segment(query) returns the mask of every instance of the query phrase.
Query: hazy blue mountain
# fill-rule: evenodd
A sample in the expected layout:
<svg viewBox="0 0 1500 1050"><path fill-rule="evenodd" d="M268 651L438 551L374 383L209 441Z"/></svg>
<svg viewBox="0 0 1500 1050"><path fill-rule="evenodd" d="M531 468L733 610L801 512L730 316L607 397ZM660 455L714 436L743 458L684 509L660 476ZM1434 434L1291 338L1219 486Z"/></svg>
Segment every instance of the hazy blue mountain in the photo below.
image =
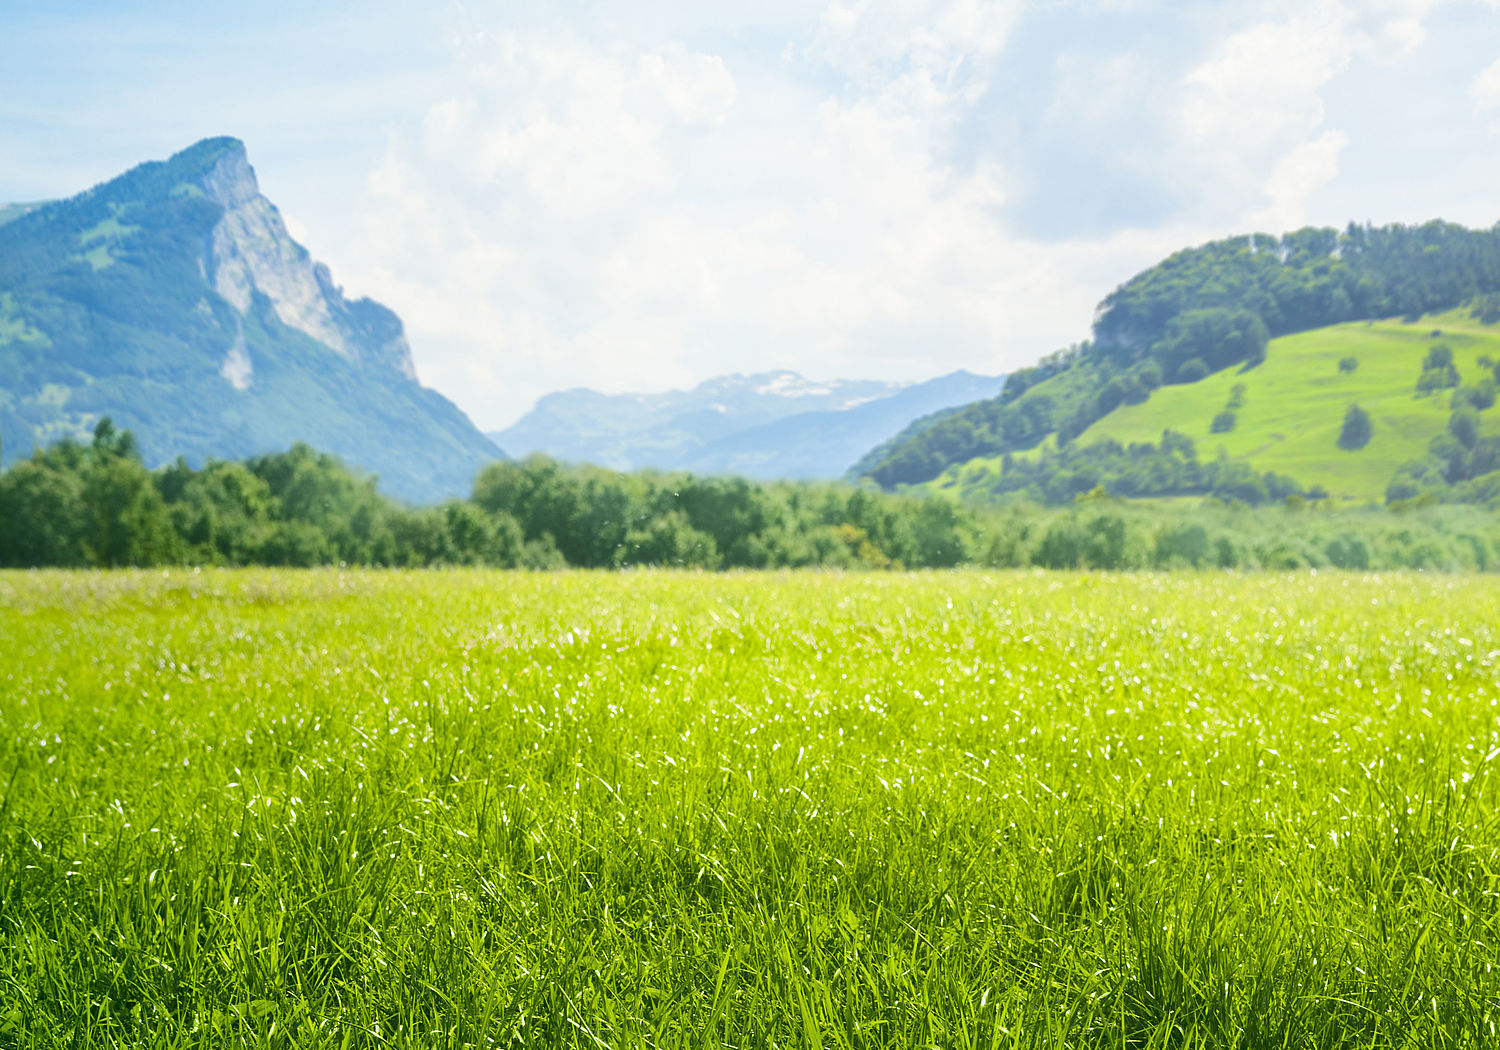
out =
<svg viewBox="0 0 1500 1050"><path fill-rule="evenodd" d="M838 478L867 450L894 435L913 419L941 408L995 395L1004 380L960 372L921 384L851 381L812 382L788 370L760 374L720 376L687 391L609 395L581 388L547 395L518 423L490 436L516 455L539 451L562 460L594 463L622 470L651 467L710 473L736 473L758 478Z"/></svg>
<svg viewBox="0 0 1500 1050"><path fill-rule="evenodd" d="M0 226L4 224L18 218L39 207L45 202L36 202L34 203L12 203L8 204L0 203Z"/></svg>
<svg viewBox="0 0 1500 1050"><path fill-rule="evenodd" d="M841 477L866 452L894 436L914 420L940 410L996 396L1004 385L1004 377L987 377L962 371L903 388L888 396L840 410L805 412L739 431L706 444L683 465L697 473L733 473L761 479L808 479Z"/></svg>
<svg viewBox="0 0 1500 1050"><path fill-rule="evenodd" d="M425 501L466 493L478 468L503 454L449 400L418 384L400 318L371 299L347 300L328 272L288 235L277 209L260 193L242 143L230 137L202 141L167 161L147 163L71 199L0 209L0 433L7 462L66 435L83 436L105 414L135 433L151 466L174 459L238 458L306 442L380 476L382 488L403 499Z"/></svg>

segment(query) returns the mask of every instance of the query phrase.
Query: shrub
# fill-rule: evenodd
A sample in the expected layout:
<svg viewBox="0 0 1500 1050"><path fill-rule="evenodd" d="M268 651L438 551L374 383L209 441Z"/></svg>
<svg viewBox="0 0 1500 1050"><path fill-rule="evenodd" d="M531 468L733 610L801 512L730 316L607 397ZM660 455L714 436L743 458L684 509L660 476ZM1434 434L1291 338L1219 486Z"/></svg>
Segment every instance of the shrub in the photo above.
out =
<svg viewBox="0 0 1500 1050"><path fill-rule="evenodd" d="M1347 374L1356 371L1359 365L1358 358L1351 356L1346 356L1339 361L1338 366L1339 372Z"/></svg>
<svg viewBox="0 0 1500 1050"><path fill-rule="evenodd" d="M1451 406L1454 410L1467 407L1481 412L1492 407L1496 399L1496 384L1494 380L1487 377L1477 385L1465 386L1456 389L1452 397Z"/></svg>
<svg viewBox="0 0 1500 1050"><path fill-rule="evenodd" d="M1478 415L1472 408L1460 408L1451 415L1447 431L1466 449L1473 449L1478 441L1479 433Z"/></svg>
<svg viewBox="0 0 1500 1050"><path fill-rule="evenodd" d="M1209 374L1208 367L1202 359L1194 357L1187 360L1180 365L1176 373L1177 383L1186 384L1200 381Z"/></svg>
<svg viewBox="0 0 1500 1050"><path fill-rule="evenodd" d="M1366 446L1373 435L1373 424L1369 414L1358 405L1350 405L1346 413L1337 446L1347 451L1357 450Z"/></svg>
<svg viewBox="0 0 1500 1050"><path fill-rule="evenodd" d="M1236 425L1237 415L1233 410L1225 410L1217 414L1211 422L1211 433L1224 433L1232 431Z"/></svg>
<svg viewBox="0 0 1500 1050"><path fill-rule="evenodd" d="M1448 389L1458 386L1460 379L1455 367L1450 363L1445 365L1424 368L1418 380L1416 388L1419 393L1429 393L1443 389Z"/></svg>

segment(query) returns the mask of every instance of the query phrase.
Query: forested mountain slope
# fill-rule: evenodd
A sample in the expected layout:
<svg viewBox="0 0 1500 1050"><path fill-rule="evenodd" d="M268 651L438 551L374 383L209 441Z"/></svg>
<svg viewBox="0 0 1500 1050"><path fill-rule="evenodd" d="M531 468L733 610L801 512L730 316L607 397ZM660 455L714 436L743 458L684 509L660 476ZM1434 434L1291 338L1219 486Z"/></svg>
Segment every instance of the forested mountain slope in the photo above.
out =
<svg viewBox="0 0 1500 1050"><path fill-rule="evenodd" d="M134 432L147 464L241 458L308 441L380 476L383 489L408 500L426 501L466 492L480 466L502 455L453 404L418 383L400 318L377 302L346 299L328 272L288 235L277 209L261 194L241 142L224 138L205 140L163 162L147 163L69 200L10 208L0 213L0 434L7 463L63 437L84 437L105 415Z"/></svg>
<svg viewBox="0 0 1500 1050"><path fill-rule="evenodd" d="M1496 456L1495 362L1500 360L1500 327L1460 310L1409 321L1352 322L1273 339L1262 364L1247 370L1228 368L1195 383L1164 386L1143 403L1122 405L1093 424L1061 451L1052 438L1032 452L975 458L950 468L926 486L981 499L1019 492L1046 502L1065 502L1102 484L1118 495L1173 494L1170 479L1149 474L1152 453L1132 464L1131 449L1160 448L1164 430L1194 445L1197 460L1212 465L1221 461L1294 480L1296 492L1313 491L1360 502L1411 498L1428 491L1440 498L1490 498L1471 484ZM1475 440L1456 456L1450 429L1472 416ZM1344 437L1353 405L1369 420L1363 441ZM1287 494L1252 489L1214 493L1255 502ZM1429 356L1451 353L1451 368L1423 369ZM1435 441L1439 446L1441 465L1430 463Z"/></svg>
<svg viewBox="0 0 1500 1050"><path fill-rule="evenodd" d="M1303 384L1320 366L1318 359L1290 365L1309 355L1319 359L1348 339L1349 323L1398 316L1415 322L1423 315L1473 304L1471 356L1464 381L1479 384L1484 322L1500 318L1500 228L1478 231L1436 221L1422 226L1350 227L1342 234L1330 229L1306 229L1278 238L1261 235L1234 238L1178 253L1122 285L1099 305L1092 341L1060 352L1012 376L1001 396L960 409L890 445L862 473L887 487L933 480L958 465L989 456L997 465L1045 462L1049 473L1094 474L1105 484L1129 457L1106 446L1095 452L1080 436L1110 437L1099 422L1135 406L1136 437L1147 419L1165 423L1149 439L1159 442L1162 429L1185 422L1176 402L1200 394L1223 412L1237 382L1249 389L1274 337L1338 325L1333 336L1277 340L1278 377L1258 395L1263 410L1276 398L1300 399L1300 417L1320 427L1331 414L1341 419L1359 385ZM1134 450L1135 460L1157 460L1134 494L1223 493L1200 477L1172 480L1179 471L1161 453L1193 461L1192 471L1220 469L1199 461L1197 447L1146 450L1143 437ZM1387 390L1400 369L1408 368L1413 398L1431 345L1398 340L1412 359L1374 352L1380 363L1366 378ZM1377 457L1384 463L1428 458L1424 428L1385 427L1386 439L1402 434L1402 447ZM1264 464L1244 448L1233 475L1306 466L1299 452ZM1482 461L1447 470L1444 485L1471 480ZM1293 474L1290 489L1318 494L1322 481ZM986 492L1010 491L1035 485L1017 477L1014 485L988 485ZM1451 388L1440 410L1418 411L1420 417L1451 414ZM1428 336L1433 324L1406 325L1413 336ZM1173 393L1211 379L1210 386L1191 394ZM1043 456L1015 456L1043 445ZM1354 490L1369 496L1374 488L1368 481ZM1161 397L1162 412L1145 408ZM1436 397L1430 376L1425 396ZM1279 487L1262 478L1271 496ZM1415 471L1431 481L1431 469Z"/></svg>

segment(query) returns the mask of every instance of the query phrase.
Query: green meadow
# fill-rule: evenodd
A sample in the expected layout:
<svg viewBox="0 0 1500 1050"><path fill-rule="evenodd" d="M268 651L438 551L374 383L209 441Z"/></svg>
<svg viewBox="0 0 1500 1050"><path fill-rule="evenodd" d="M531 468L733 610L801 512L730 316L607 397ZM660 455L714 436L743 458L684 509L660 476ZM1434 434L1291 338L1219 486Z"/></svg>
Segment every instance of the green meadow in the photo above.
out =
<svg viewBox="0 0 1500 1050"><path fill-rule="evenodd" d="M181 571L0 575L0 1047L1238 1047L1482 1047L1500 1045L1500 592L1485 578L1330 574L745 573Z"/></svg>
<svg viewBox="0 0 1500 1050"><path fill-rule="evenodd" d="M1266 361L1252 368L1230 367L1193 383L1158 387L1143 404L1122 404L1076 437L1079 447L1110 439L1124 444L1160 442L1163 430L1170 428L1194 439L1200 459L1222 455L1250 463L1255 470L1287 475L1308 486L1321 485L1338 501L1383 502L1387 486L1400 465L1425 455L1431 439L1445 432L1452 412L1452 389L1419 394L1416 388L1425 355L1435 345L1449 346L1462 383L1472 385L1492 375L1493 361L1500 361L1500 331L1473 318L1468 310L1454 310L1408 323L1398 319L1340 324L1277 338L1268 343ZM952 467L925 487L935 492L979 494L1000 468L1001 457L980 457ZM1370 414L1374 432L1367 446L1344 451L1337 445L1347 408L1358 403ZM1228 408L1236 387L1242 390L1233 430L1214 432L1213 419ZM1015 453L1016 458L1035 458L1041 448L1055 450L1055 436L1049 436L1038 449ZM1352 357L1359 363L1353 372L1340 371L1340 361ZM1492 431L1486 414L1482 429Z"/></svg>
<svg viewBox="0 0 1500 1050"><path fill-rule="evenodd" d="M1228 368L1197 383L1160 388L1143 405L1124 405L1085 431L1077 440L1082 444L1109 438L1120 442L1158 441L1165 426L1182 432L1197 441L1200 456L1213 457L1222 448L1229 457L1248 459L1257 470L1287 474L1306 484L1322 484L1336 498L1383 501L1386 487L1400 463L1423 456L1430 440L1445 431L1451 412L1451 389L1420 395L1415 389L1425 354L1436 344L1449 345L1462 381L1472 383L1491 374L1476 361L1483 354L1500 361L1500 332L1459 311L1425 317L1410 325L1399 320L1349 323L1278 338L1269 343L1266 362L1252 369ZM1365 448L1348 452L1337 446L1346 408L1359 403L1372 417L1373 436ZM1236 385L1244 385L1244 400L1232 432L1213 433L1213 418L1224 410ZM1339 361L1354 356L1359 367L1351 373L1339 372Z"/></svg>

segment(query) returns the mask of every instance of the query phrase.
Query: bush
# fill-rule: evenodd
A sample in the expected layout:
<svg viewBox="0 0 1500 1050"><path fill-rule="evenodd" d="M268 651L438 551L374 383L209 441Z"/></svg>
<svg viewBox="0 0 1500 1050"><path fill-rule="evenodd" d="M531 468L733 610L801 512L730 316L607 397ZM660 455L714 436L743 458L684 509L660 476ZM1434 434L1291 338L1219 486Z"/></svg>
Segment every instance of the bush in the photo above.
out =
<svg viewBox="0 0 1500 1050"><path fill-rule="evenodd" d="M1494 406L1496 398L1496 384L1494 380L1487 377L1478 384L1459 387L1453 394L1451 405L1454 410L1467 407L1481 412Z"/></svg>
<svg viewBox="0 0 1500 1050"><path fill-rule="evenodd" d="M1225 410L1217 414L1211 422L1211 433L1225 433L1233 430L1237 420L1237 414L1231 410Z"/></svg>
<svg viewBox="0 0 1500 1050"><path fill-rule="evenodd" d="M1419 393L1429 393L1443 389L1450 389L1459 385L1460 378L1455 367L1450 363L1446 365L1424 368L1418 380L1416 388Z"/></svg>
<svg viewBox="0 0 1500 1050"><path fill-rule="evenodd" d="M1355 372L1359 366L1359 362L1357 358L1352 356L1346 356L1339 361L1338 366L1339 372L1347 374Z"/></svg>
<svg viewBox="0 0 1500 1050"><path fill-rule="evenodd" d="M1194 357L1187 360L1178 367L1176 374L1177 383L1186 384L1202 381L1209 373L1208 367L1201 358Z"/></svg>
<svg viewBox="0 0 1500 1050"><path fill-rule="evenodd" d="M1445 344L1439 344L1432 347L1427 354L1423 363L1423 369L1445 368L1454 364L1454 358L1452 348Z"/></svg>
<svg viewBox="0 0 1500 1050"><path fill-rule="evenodd" d="M1471 408L1460 408L1451 415L1447 431L1466 449L1473 449L1478 442L1479 434L1479 426L1477 413Z"/></svg>
<svg viewBox="0 0 1500 1050"><path fill-rule="evenodd" d="M1346 413L1337 446L1347 451L1357 450L1366 446L1373 435L1373 424L1369 414L1357 405L1350 405Z"/></svg>

